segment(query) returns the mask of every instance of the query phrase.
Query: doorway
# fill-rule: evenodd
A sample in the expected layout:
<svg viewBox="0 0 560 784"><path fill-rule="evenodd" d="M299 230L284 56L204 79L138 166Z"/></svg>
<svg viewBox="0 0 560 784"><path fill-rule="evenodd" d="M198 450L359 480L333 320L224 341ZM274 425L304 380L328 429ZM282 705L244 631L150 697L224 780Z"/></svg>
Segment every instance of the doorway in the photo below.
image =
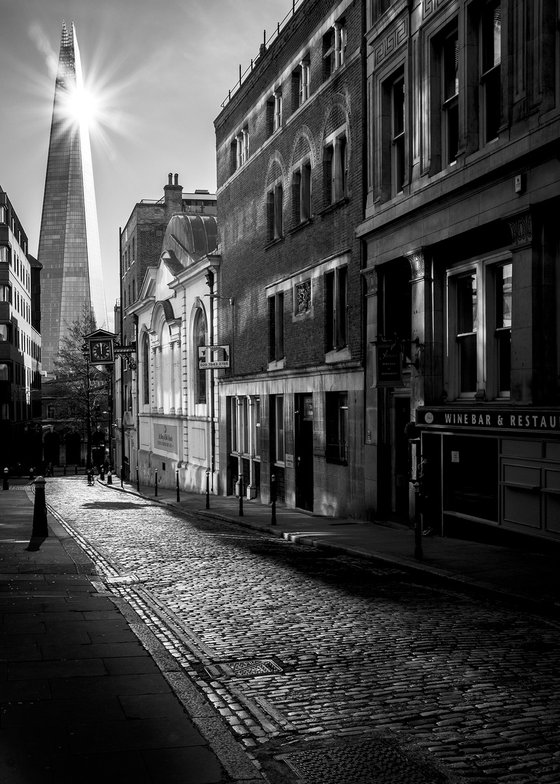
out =
<svg viewBox="0 0 560 784"><path fill-rule="evenodd" d="M296 494L296 507L313 512L313 498L314 494L313 477L313 398L311 394L297 394L295 402L295 470Z"/></svg>

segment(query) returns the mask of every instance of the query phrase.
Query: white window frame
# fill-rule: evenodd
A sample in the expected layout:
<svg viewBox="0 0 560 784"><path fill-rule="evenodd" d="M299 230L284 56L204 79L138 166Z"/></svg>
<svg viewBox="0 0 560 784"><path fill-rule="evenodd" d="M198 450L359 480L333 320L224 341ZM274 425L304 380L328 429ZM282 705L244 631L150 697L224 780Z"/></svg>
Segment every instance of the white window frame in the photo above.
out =
<svg viewBox="0 0 560 784"><path fill-rule="evenodd" d="M331 205L343 200L348 195L349 149L347 126L344 124L326 138L323 147L323 159L326 163L330 160L329 173L325 173L325 192L327 199L327 205Z"/></svg>
<svg viewBox="0 0 560 784"><path fill-rule="evenodd" d="M445 338L447 362L446 367L446 380L448 400L510 399L510 389L504 390L499 389L499 350L496 323L496 269L512 262L512 256L508 252L480 259L475 259L447 270L446 275L446 334ZM457 297L457 280L470 273L476 274L477 290L477 323L475 332L476 336L476 390L471 392L461 392L459 351L457 346L458 326Z"/></svg>

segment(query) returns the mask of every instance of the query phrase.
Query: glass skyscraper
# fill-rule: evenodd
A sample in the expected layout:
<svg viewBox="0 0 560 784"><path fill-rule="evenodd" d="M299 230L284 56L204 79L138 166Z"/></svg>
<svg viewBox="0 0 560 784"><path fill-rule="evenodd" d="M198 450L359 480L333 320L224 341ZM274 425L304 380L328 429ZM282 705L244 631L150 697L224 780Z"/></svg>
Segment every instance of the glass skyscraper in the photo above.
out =
<svg viewBox="0 0 560 784"><path fill-rule="evenodd" d="M108 322L103 283L89 132L86 119L71 111L72 102L79 97L83 89L83 82L78 44L74 24L69 30L63 21L58 68L56 79L38 254L38 258L43 267L41 275L42 368L51 373L63 337L72 323L83 318L85 308L93 310L97 328L108 328Z"/></svg>

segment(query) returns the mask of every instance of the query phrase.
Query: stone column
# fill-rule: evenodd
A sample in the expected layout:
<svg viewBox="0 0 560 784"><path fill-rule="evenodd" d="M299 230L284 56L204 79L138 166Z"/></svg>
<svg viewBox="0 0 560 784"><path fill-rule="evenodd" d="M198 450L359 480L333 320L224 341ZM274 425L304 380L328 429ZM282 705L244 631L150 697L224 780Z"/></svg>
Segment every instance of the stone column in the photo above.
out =
<svg viewBox="0 0 560 784"><path fill-rule="evenodd" d="M418 249L407 255L411 270L411 343L409 349L409 354L412 365L411 386L411 411L438 397L441 390L442 381L440 373L436 373L434 367L434 336L433 332L434 308L432 266L427 259L423 249Z"/></svg>

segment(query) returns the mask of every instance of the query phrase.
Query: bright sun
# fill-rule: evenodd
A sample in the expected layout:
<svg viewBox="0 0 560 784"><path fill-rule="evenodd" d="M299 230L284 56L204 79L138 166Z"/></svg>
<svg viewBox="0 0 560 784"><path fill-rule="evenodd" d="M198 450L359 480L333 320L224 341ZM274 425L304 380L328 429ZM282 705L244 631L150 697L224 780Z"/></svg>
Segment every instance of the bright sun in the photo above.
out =
<svg viewBox="0 0 560 784"><path fill-rule="evenodd" d="M99 101L95 94L84 87L76 87L75 89L67 93L67 99L65 109L69 118L81 123L88 125L93 123L98 115Z"/></svg>

